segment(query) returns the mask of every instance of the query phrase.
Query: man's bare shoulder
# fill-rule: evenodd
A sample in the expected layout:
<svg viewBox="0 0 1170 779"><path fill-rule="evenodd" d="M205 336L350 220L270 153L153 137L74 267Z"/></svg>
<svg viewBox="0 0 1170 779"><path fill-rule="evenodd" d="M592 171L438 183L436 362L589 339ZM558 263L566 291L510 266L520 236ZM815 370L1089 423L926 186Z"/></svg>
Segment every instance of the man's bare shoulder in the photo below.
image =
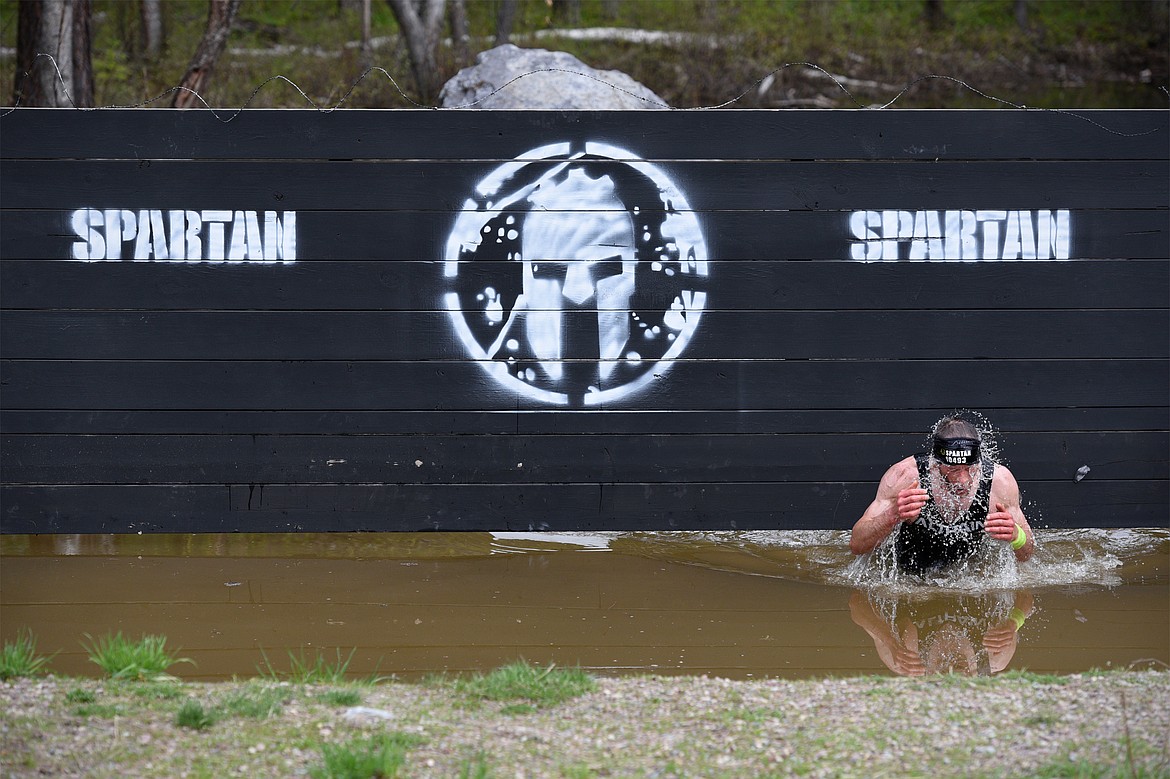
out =
<svg viewBox="0 0 1170 779"><path fill-rule="evenodd" d="M1019 501L1019 486L1012 472L1005 466L996 464L992 479L992 495L993 499L1004 499Z"/></svg>
<svg viewBox="0 0 1170 779"><path fill-rule="evenodd" d="M918 469L914 456L910 456L891 466L882 477L879 488L879 495L895 495L900 491L913 485L918 479Z"/></svg>

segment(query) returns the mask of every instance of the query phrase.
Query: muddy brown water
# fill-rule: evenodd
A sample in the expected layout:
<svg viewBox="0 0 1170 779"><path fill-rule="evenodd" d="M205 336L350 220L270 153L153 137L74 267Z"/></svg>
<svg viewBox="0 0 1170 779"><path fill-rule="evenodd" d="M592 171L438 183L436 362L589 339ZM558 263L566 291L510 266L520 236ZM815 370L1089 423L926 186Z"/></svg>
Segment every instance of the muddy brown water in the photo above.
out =
<svg viewBox="0 0 1170 779"><path fill-rule="evenodd" d="M55 673L98 675L80 643L88 636L163 634L169 646L195 662L172 667L178 677L207 680L252 676L269 665L279 673L289 669L290 657L349 661L349 675L412 678L435 672L484 671L518 659L612 673L703 674L742 678L1003 670L1066 673L1113 667L1166 667L1170 662L1170 530L1040 532L1037 558L1006 576L983 569L960 575L958 584L891 579L875 569L875 562L851 558L841 532L568 534L258 534L118 536L0 536L0 636L5 642L30 629Z"/></svg>

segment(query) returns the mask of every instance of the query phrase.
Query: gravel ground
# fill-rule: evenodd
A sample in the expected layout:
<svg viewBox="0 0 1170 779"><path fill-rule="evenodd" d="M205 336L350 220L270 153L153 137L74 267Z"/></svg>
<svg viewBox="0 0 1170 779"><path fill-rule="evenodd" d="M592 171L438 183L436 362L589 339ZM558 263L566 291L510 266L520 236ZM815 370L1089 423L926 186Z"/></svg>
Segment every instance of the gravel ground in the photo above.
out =
<svg viewBox="0 0 1170 779"><path fill-rule="evenodd" d="M296 777L322 765L321 744L345 742L383 730L412 735L402 777L771 776L1170 776L1170 672L1132 671L1062 677L1009 673L991 679L944 676L915 679L873 677L800 681L739 681L702 677L599 678L594 691L549 708L474 699L450 682L336 686L250 681L211 684L176 682L135 683L52 677L0 682L0 775L7 777ZM175 715L186 701L197 701L219 718L204 730L178 726Z"/></svg>

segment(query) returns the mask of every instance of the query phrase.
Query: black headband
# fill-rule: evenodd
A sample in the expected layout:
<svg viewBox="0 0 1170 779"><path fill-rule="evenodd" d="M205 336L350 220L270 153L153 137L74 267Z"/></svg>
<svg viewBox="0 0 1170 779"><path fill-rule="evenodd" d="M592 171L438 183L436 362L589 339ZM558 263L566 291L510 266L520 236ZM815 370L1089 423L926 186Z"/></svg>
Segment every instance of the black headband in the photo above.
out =
<svg viewBox="0 0 1170 779"><path fill-rule="evenodd" d="M972 465L980 461L980 450L979 441L969 438L943 438L935 437L933 443L933 453L939 462L949 465Z"/></svg>

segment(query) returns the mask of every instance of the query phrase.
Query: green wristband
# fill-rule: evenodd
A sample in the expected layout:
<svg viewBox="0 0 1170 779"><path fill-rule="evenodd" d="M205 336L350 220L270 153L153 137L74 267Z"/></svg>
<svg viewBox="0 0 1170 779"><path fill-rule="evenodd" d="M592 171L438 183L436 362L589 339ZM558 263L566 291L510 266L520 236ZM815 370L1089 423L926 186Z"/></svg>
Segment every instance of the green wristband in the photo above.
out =
<svg viewBox="0 0 1170 779"><path fill-rule="evenodd" d="M1027 536L1023 528L1017 524L1016 527L1016 537L1012 540L1010 545L1013 550L1020 550L1027 542Z"/></svg>
<svg viewBox="0 0 1170 779"><path fill-rule="evenodd" d="M1027 615L1018 608L1013 608L1009 615L1009 619L1014 622L1017 633L1026 620Z"/></svg>

